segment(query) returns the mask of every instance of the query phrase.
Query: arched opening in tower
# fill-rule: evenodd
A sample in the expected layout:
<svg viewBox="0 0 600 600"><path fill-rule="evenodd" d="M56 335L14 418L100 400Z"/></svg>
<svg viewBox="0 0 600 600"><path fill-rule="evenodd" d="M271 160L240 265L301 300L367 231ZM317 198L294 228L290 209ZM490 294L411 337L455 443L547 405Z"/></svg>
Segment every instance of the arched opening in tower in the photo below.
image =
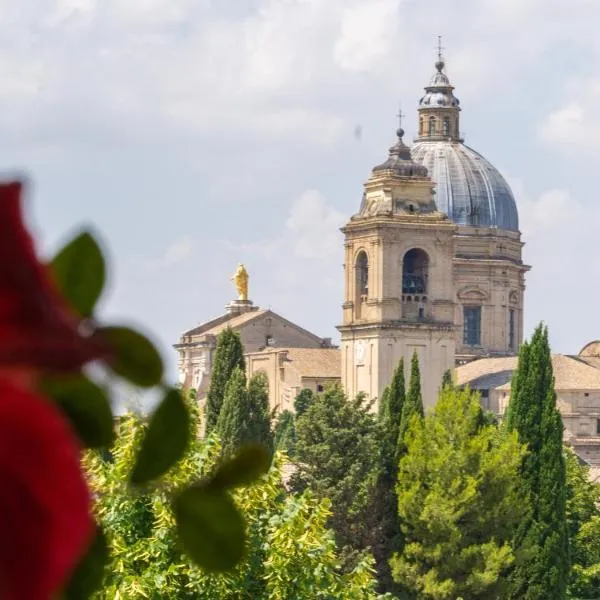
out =
<svg viewBox="0 0 600 600"><path fill-rule="evenodd" d="M368 296L369 274L369 270L368 257L366 251L360 251L356 258L355 267L355 313L357 318L361 318L362 308L362 303L366 301Z"/></svg>
<svg viewBox="0 0 600 600"><path fill-rule="evenodd" d="M427 295L428 271L429 259L426 252L418 248L410 249L404 256L403 263L402 293L405 295L410 294L420 294Z"/></svg>

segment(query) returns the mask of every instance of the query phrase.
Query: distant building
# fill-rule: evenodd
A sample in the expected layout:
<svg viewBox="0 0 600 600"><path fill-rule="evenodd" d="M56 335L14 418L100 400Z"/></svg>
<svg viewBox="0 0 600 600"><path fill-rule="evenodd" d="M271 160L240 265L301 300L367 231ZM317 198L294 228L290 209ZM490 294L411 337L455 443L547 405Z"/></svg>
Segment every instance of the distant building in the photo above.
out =
<svg viewBox="0 0 600 600"><path fill-rule="evenodd" d="M586 345L578 355L552 354L552 362L557 398L557 406L561 413L564 425L564 439L584 461L592 465L600 467L600 341L595 341ZM480 391L482 404L485 408L501 416L505 413L510 397L512 375L517 366L518 357L505 357L501 358L482 358L456 368L456 384L467 387Z"/></svg>
<svg viewBox="0 0 600 600"><path fill-rule="evenodd" d="M445 369L482 357L514 355L523 339L523 317L525 274L530 268L522 262L522 244L515 199L505 179L489 161L464 143L460 125L460 105L446 71L440 50L434 73L418 104L418 134L412 147L404 144L402 127L386 161L374 167L365 184L360 207L342 230L345 236L345 292L341 325L342 381L349 396L362 392L379 399L401 357L408 367L413 352L418 355L422 375L424 404L429 408L436 403L439 382Z"/></svg>
<svg viewBox="0 0 600 600"><path fill-rule="evenodd" d="M331 339L320 337L293 323L269 309L261 309L246 298L247 292L247 274L244 269L246 288L239 293L242 297L229 303L224 314L184 332L174 347L179 353L178 369L180 382L184 387L196 389L199 399L203 399L208 389L218 334L228 327L239 333L246 353L251 357L267 349L277 349L284 348L289 351L296 349L328 349L331 353ZM270 377L270 385L279 390L281 385L290 387L286 382ZM288 370L295 386L298 379L295 370ZM253 365L259 359L251 358ZM305 379L304 374L300 374L300 380ZM339 365L337 371L339 379Z"/></svg>
<svg viewBox="0 0 600 600"><path fill-rule="evenodd" d="M272 409L294 411L294 399L302 389L309 389L315 392L322 392L327 385L341 382L341 356L338 348L274 348L246 354L248 376L261 371L265 373L269 381L270 404Z"/></svg>

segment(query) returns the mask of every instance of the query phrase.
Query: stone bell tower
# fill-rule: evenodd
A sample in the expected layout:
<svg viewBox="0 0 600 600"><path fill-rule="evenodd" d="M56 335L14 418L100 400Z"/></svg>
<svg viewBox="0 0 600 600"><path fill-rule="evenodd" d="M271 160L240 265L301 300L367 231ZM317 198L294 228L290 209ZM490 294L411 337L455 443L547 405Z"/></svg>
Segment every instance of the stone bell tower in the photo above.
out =
<svg viewBox="0 0 600 600"><path fill-rule="evenodd" d="M376 166L366 184L361 207L342 230L345 236L345 300L343 306L343 324L337 328L341 331L342 379L346 391L351 398L361 391L371 398L380 398L400 358L404 357L407 374L413 352L419 356L424 405L428 408L435 404L444 370L454 367L455 351L453 265L455 224L437 210L433 199L434 185L425 167L413 161L409 149L403 141L404 130L398 129L398 142L389 150L389 157L383 164Z"/></svg>

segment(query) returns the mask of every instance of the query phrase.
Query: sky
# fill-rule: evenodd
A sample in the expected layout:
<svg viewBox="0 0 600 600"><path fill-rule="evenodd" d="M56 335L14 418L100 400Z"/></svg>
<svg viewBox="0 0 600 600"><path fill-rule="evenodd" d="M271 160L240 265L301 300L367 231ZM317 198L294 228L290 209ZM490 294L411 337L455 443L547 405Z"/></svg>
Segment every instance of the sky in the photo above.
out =
<svg viewBox="0 0 600 600"><path fill-rule="evenodd" d="M242 261L250 273L250 298L317 334L336 339L341 316L343 240L339 228L359 208L363 184L395 140L398 107L401 103L407 140L415 135L418 100L435 67L437 36L442 34L447 70L462 106L461 125L466 143L487 157L509 181L517 199L526 262L531 265L525 299L526 334L541 320L548 324L554 352L577 353L586 342L600 337L597 303L600 296L600 259L597 251L600 216L597 176L600 172L600 36L600 2L589 0L146 0L0 0L0 161L2 176L25 173L30 181L26 215L43 254L49 256L80 228L92 228L107 251L111 279L99 313L102 320L137 325L162 348L172 381L176 380L176 355L171 346L185 330L222 313L235 293L230 277Z"/></svg>

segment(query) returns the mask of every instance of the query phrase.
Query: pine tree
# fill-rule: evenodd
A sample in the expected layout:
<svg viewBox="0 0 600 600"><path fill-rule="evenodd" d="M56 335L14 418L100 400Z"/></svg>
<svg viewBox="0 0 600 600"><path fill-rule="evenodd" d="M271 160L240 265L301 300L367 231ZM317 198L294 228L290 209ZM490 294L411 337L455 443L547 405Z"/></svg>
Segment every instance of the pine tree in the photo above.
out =
<svg viewBox="0 0 600 600"><path fill-rule="evenodd" d="M401 549L401 538L396 489L398 466L398 438L405 396L404 360L400 359L392 377L390 384L385 388L379 407L379 425L381 429L381 469L378 481L373 509L376 516L377 528L372 549L375 559L380 591L384 592L399 593L399 587L393 580L389 563L390 558Z"/></svg>
<svg viewBox="0 0 600 600"><path fill-rule="evenodd" d="M499 432L496 426L483 423L478 395L468 390L445 389L432 412L422 419L412 419L406 433L406 452L400 460L397 491L399 516L404 540L403 549L391 560L394 578L408 588L408 597L423 600L505 600L508 583L508 572L514 559L511 543L515 526L520 517L521 498L519 480L519 468L526 449L518 442L516 433Z"/></svg>
<svg viewBox="0 0 600 600"><path fill-rule="evenodd" d="M217 423L216 430L222 440L222 457L229 458L234 456L247 439L247 420L249 413L249 396L246 386L246 376L238 366L233 372L226 386L224 402Z"/></svg>
<svg viewBox="0 0 600 600"><path fill-rule="evenodd" d="M331 499L333 512L330 522L340 546L360 550L370 545L372 512L371 505L379 468L379 452L380 444L377 424L363 395L351 400L347 399L340 386L335 386L316 396L315 401L304 414L296 419L296 450L297 470L293 477L293 487L297 490L310 488L317 497Z"/></svg>
<svg viewBox="0 0 600 600"><path fill-rule="evenodd" d="M520 441L526 444L529 452L523 460L521 470L523 490L530 503L530 510L523 518L515 537L515 548L517 552L517 562L511 577L511 598L522 600L565 600L569 569L568 531L566 517L566 472L562 441L563 435L562 419L556 405L556 399L547 329L541 325L535 331L530 343L524 343L520 349L518 366L511 385L511 397L506 420L508 431L517 431Z"/></svg>
<svg viewBox="0 0 600 600"><path fill-rule="evenodd" d="M259 372L250 379L248 386L248 406L249 414L247 415L244 441L247 443L261 443L271 451L273 450L273 437L271 429L269 406L268 380L266 376L263 372Z"/></svg>
<svg viewBox="0 0 600 600"><path fill-rule="evenodd" d="M402 414L399 432L399 445L403 444L406 431L414 415L424 417L424 411L421 390L419 362L416 352L414 351L411 362L411 372L408 392L402 408Z"/></svg>
<svg viewBox="0 0 600 600"><path fill-rule="evenodd" d="M218 335L211 377L211 381L206 401L206 432L207 436L215 428L223 405L225 394L225 389L233 371L237 368L245 371L245 362L241 340L239 334L228 327Z"/></svg>

